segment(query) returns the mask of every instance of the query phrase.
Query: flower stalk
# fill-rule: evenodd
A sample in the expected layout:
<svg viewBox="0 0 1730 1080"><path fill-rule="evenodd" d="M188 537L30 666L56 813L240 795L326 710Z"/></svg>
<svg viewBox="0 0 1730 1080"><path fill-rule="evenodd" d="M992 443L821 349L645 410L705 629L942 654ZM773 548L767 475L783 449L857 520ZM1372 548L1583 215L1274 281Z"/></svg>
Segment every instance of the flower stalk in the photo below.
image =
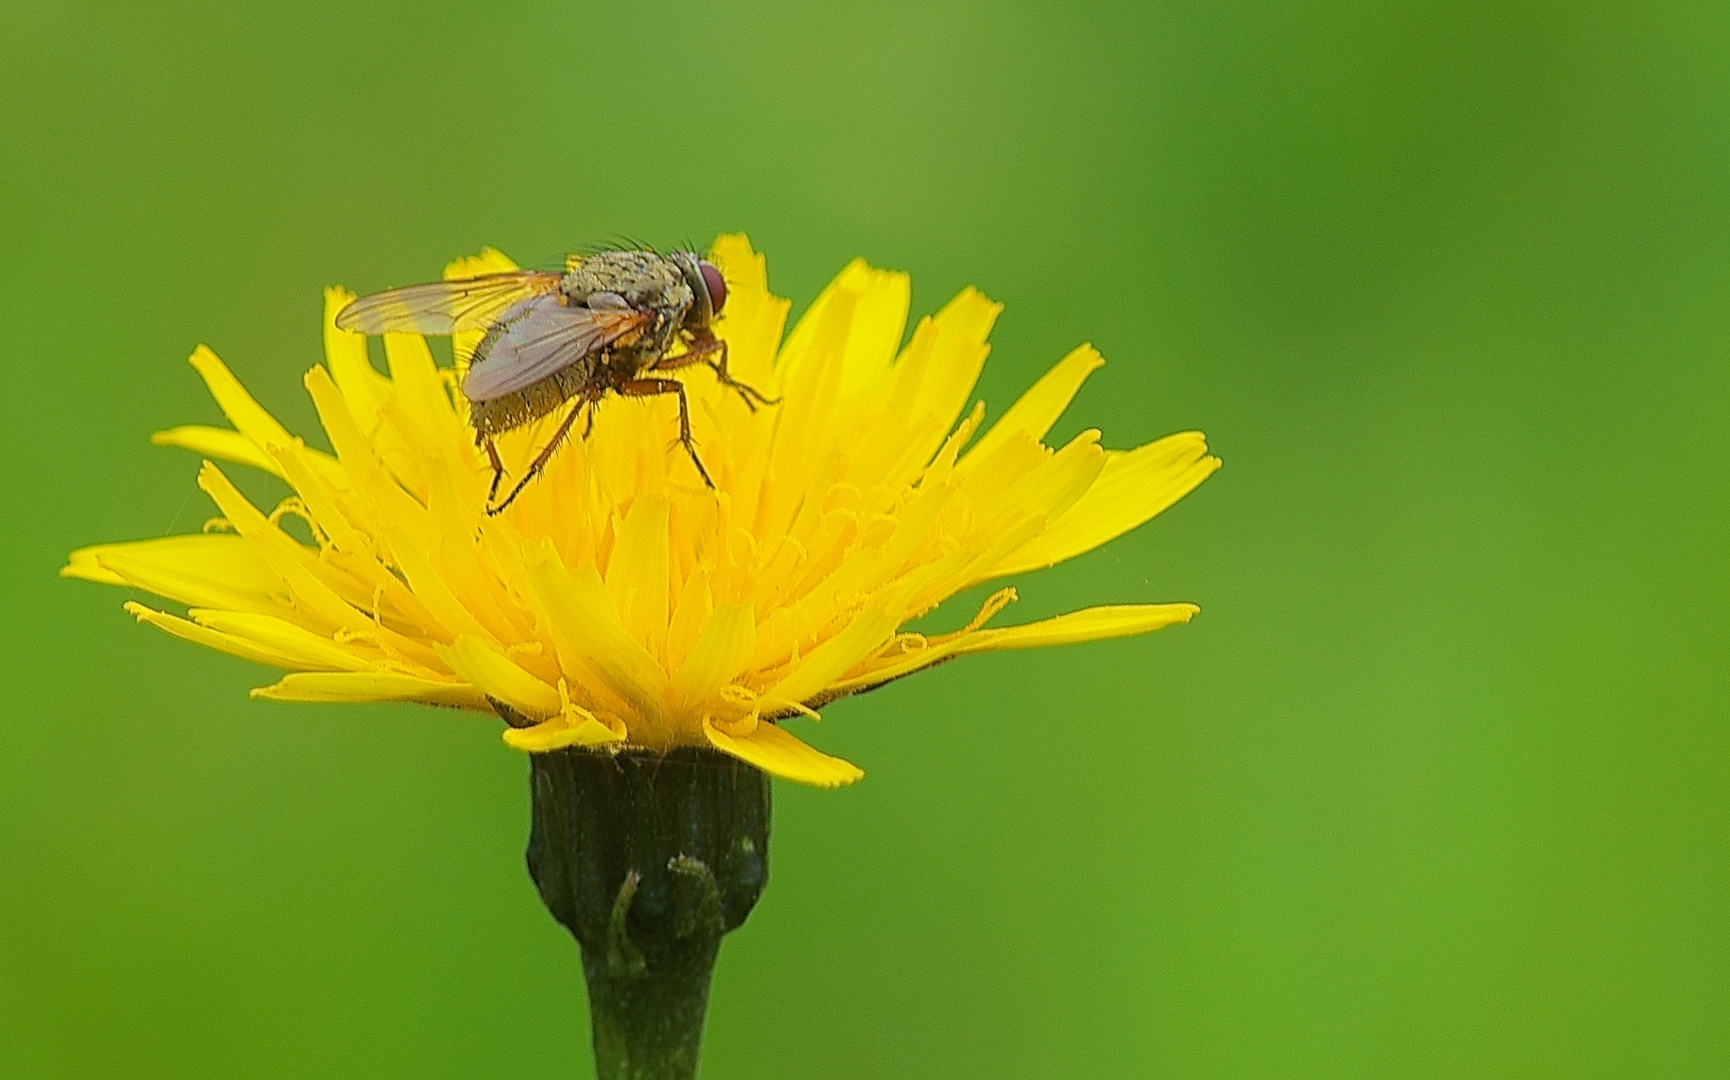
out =
<svg viewBox="0 0 1730 1080"><path fill-rule="evenodd" d="M588 990L597 1076L603 1080L680 1080L695 1076L711 976L723 936L742 924L767 884L770 811L770 778L753 766L707 747L685 746L664 754L634 747L620 751L572 748L531 755L532 827L526 855L530 873L548 910L578 940Z"/></svg>

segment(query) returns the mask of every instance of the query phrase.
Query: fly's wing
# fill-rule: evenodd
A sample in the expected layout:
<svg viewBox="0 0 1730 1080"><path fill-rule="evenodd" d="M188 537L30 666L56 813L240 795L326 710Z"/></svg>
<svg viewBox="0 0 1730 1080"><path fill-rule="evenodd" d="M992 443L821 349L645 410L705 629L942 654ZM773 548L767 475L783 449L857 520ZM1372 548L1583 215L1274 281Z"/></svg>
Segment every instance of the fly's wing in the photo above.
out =
<svg viewBox="0 0 1730 1080"><path fill-rule="evenodd" d="M338 328L372 334L387 332L415 332L438 335L485 327L494 316L517 301L555 291L562 277L558 273L543 271L515 271L408 286L365 296L350 303L335 317Z"/></svg>
<svg viewBox="0 0 1730 1080"><path fill-rule="evenodd" d="M642 327L648 321L648 314L634 309L596 309L567 306L552 297L526 302L499 324L485 358L470 368L463 382L463 392L469 400L480 404L523 390Z"/></svg>

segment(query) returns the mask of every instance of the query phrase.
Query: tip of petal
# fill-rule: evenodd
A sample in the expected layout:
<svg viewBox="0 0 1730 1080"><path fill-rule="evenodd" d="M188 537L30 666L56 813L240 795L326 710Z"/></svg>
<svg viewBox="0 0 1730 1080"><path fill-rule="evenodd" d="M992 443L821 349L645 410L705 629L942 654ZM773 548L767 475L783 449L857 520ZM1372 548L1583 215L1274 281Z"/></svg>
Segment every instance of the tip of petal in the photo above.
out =
<svg viewBox="0 0 1730 1080"><path fill-rule="evenodd" d="M491 273L509 272L519 268L515 262L498 249L488 246L476 255L460 257L448 263L444 269L445 280L478 276Z"/></svg>
<svg viewBox="0 0 1730 1080"><path fill-rule="evenodd" d="M713 746L772 775L821 788L834 788L851 784L863 778L865 772L848 761L822 753L772 723L759 723L749 736L732 736L718 730L710 720L704 720L704 732Z"/></svg>
<svg viewBox="0 0 1730 1080"><path fill-rule="evenodd" d="M60 577L78 579L113 585L127 585L126 580L100 564L98 553L101 547L88 547L76 550L67 556L67 563L58 572Z"/></svg>

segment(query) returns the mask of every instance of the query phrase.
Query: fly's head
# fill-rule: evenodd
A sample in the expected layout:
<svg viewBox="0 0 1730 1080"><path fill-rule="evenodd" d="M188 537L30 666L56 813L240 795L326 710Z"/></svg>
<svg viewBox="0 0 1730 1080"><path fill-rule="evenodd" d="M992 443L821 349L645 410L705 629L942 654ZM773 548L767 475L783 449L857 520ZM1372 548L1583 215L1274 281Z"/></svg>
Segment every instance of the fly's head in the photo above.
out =
<svg viewBox="0 0 1730 1080"><path fill-rule="evenodd" d="M727 296L725 280L716 266L692 252L672 252L670 258L679 269L693 296L693 300L684 317L684 328L695 331L707 329L723 309Z"/></svg>

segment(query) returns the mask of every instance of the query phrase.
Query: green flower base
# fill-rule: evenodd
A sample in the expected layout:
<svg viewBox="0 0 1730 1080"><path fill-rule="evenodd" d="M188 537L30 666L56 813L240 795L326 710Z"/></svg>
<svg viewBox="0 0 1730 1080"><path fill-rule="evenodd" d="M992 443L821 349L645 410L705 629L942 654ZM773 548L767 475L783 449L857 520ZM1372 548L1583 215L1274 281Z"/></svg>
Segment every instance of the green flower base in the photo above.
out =
<svg viewBox="0 0 1730 1080"><path fill-rule="evenodd" d="M635 748L617 752L573 748L531 756L532 826L527 852L529 870L548 909L579 942L588 989L597 1075L603 1080L672 1080L695 1077L711 976L723 936L743 923L767 884L770 807L770 778L747 763L703 747L680 747L664 755Z"/></svg>

